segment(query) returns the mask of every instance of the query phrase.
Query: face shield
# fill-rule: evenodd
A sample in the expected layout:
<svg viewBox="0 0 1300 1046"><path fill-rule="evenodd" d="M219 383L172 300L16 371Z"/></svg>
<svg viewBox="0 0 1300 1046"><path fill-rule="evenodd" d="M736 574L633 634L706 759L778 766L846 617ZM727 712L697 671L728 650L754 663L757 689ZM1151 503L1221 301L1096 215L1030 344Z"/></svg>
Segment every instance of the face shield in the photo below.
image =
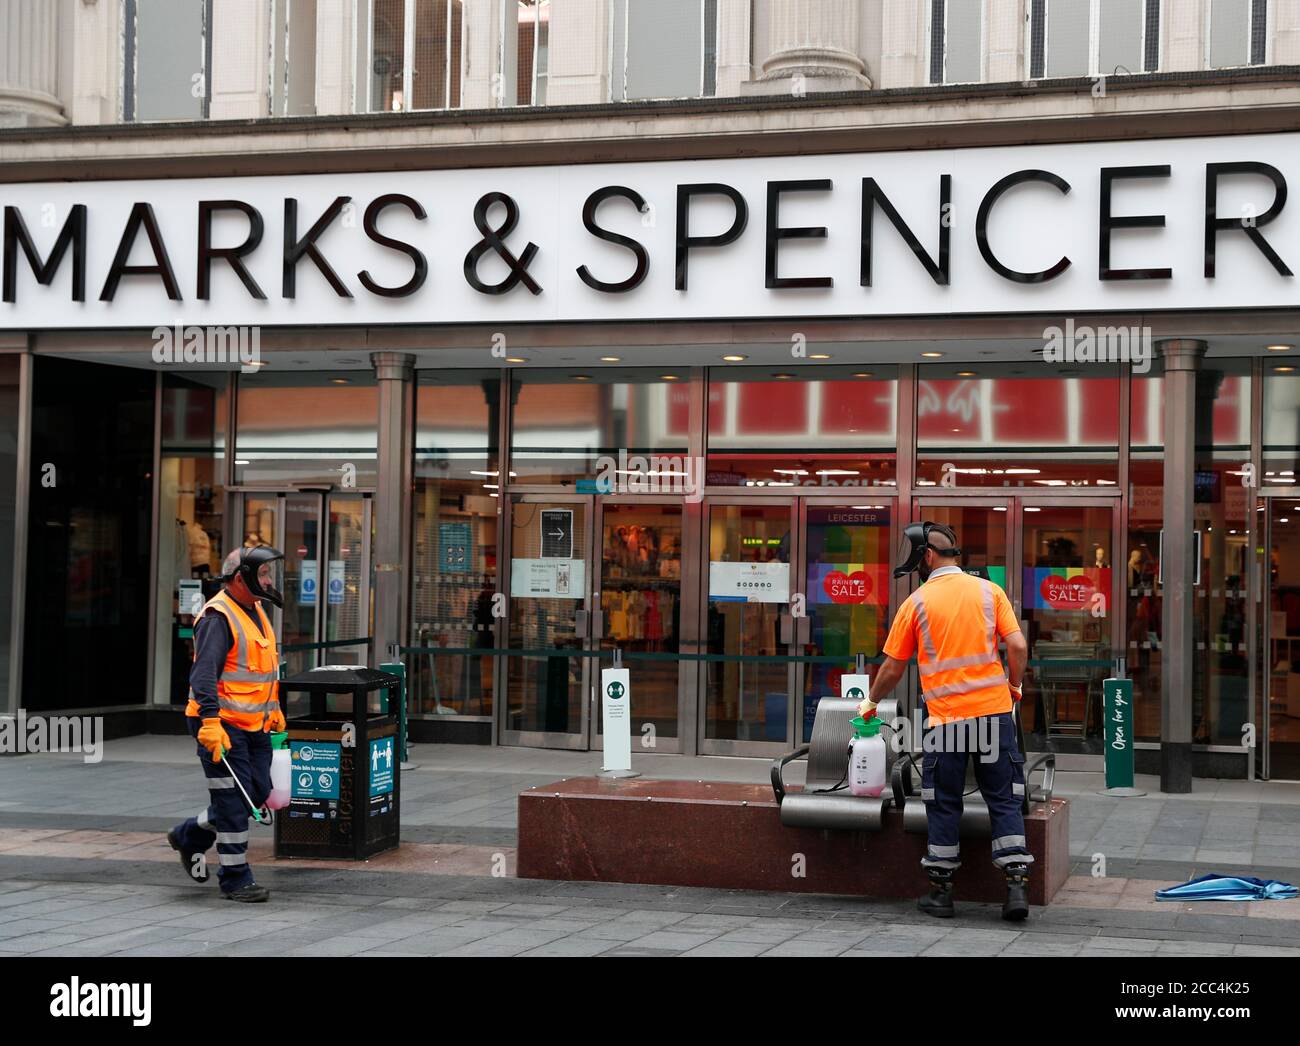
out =
<svg viewBox="0 0 1300 1046"><path fill-rule="evenodd" d="M271 602L276 607L283 607L284 558L281 552L266 544L242 550L239 572L252 595L257 598Z"/></svg>
<svg viewBox="0 0 1300 1046"><path fill-rule="evenodd" d="M928 572L924 565L925 554L928 548L946 557L954 559L962 553L959 547L939 549L929 543L930 533L937 527L942 526L931 521L917 523L910 523L905 527L898 555L899 565L894 568L893 575L897 579L915 571L919 572L923 581L928 577Z"/></svg>
<svg viewBox="0 0 1300 1046"><path fill-rule="evenodd" d="M927 543L928 531L933 524L928 522L922 523L910 523L905 527L899 548L897 559L898 565L894 568L893 577L899 578L917 570L923 561Z"/></svg>

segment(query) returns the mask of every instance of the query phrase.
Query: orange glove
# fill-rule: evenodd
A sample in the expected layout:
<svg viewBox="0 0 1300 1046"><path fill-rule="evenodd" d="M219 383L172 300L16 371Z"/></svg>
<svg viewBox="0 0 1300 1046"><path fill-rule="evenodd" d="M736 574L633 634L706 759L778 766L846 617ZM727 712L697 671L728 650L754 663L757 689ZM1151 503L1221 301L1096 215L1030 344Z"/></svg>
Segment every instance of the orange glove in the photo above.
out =
<svg viewBox="0 0 1300 1046"><path fill-rule="evenodd" d="M277 708L268 712L264 718L264 724L263 731L268 733L284 732L287 728L287 724L286 719L281 710Z"/></svg>
<svg viewBox="0 0 1300 1046"><path fill-rule="evenodd" d="M221 753L223 749L227 750L231 749L231 741L219 718L205 718L197 735L198 742L209 750L213 762L221 762Z"/></svg>

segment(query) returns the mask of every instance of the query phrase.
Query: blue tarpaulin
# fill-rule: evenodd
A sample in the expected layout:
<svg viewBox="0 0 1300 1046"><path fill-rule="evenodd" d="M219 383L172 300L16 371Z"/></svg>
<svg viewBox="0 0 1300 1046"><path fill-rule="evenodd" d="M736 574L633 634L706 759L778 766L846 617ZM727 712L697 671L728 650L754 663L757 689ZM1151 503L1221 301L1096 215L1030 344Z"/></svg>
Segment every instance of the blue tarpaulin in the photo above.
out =
<svg viewBox="0 0 1300 1046"><path fill-rule="evenodd" d="M1298 892L1296 886L1277 880L1263 880L1251 877L1237 877L1208 874L1179 885L1155 891L1156 900L1207 900L1240 901L1295 898Z"/></svg>

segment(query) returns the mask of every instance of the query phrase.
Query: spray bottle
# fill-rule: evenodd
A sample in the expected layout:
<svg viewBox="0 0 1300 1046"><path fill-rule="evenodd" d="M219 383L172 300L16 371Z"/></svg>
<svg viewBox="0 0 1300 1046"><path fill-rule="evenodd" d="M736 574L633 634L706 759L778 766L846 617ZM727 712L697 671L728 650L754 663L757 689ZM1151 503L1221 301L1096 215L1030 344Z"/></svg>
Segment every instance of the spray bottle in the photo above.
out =
<svg viewBox="0 0 1300 1046"><path fill-rule="evenodd" d="M861 715L853 718L854 736L849 745L849 759L848 784L850 793L855 796L879 797L885 787L886 753L885 739L880 736L881 722L873 708L864 719Z"/></svg>
<svg viewBox="0 0 1300 1046"><path fill-rule="evenodd" d="M271 778L272 790L266 802L267 807L272 810L279 810L289 805L291 794L291 754L289 749L287 732L278 732L270 734L273 752L271 767Z"/></svg>

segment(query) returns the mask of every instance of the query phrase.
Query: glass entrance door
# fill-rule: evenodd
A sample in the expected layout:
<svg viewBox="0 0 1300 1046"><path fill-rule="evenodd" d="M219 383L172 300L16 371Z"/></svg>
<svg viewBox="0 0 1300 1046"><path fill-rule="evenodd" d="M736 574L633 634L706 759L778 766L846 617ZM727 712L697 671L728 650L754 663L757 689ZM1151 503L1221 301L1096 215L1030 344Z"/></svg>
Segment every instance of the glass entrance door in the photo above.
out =
<svg viewBox="0 0 1300 1046"><path fill-rule="evenodd" d="M738 500L709 499L706 505L707 570L703 572L705 652L728 659L703 663L700 746L701 754L752 755L780 754L793 740L795 678L793 664L760 659L791 654L798 634L806 634L807 618L795 619L791 612L792 566L797 560L794 544L796 503L793 499L752 499Z"/></svg>
<svg viewBox="0 0 1300 1046"><path fill-rule="evenodd" d="M1102 754L1104 742L1102 681L1115 674L1117 656L1113 609L1122 597L1122 579L1114 565L1118 527L1118 501L1066 498L1053 501L1017 498L1021 568L1015 602L1030 648L1022 711L1025 739L1028 749Z"/></svg>
<svg viewBox="0 0 1300 1046"><path fill-rule="evenodd" d="M504 708L500 735L503 744L586 750L588 746L591 676L590 658L574 655L588 650L593 636L599 635L598 615L592 615L591 556L593 498L585 497L564 498L541 495L515 495L510 504L510 547L508 647L529 652L507 658Z"/></svg>
<svg viewBox="0 0 1300 1046"><path fill-rule="evenodd" d="M1027 749L1100 753L1102 741L1101 681L1115 672L1116 658L1113 608L1121 595L1120 578L1113 567L1118 529L1118 499L1063 497L1050 501L1042 497L1017 496L1001 498L918 499L917 517L947 524L957 532L963 568L993 581L1008 593L1030 648L1021 713Z"/></svg>
<svg viewBox="0 0 1300 1046"><path fill-rule="evenodd" d="M1295 498L1265 498L1267 523L1263 568L1266 581L1266 597L1264 603L1264 661L1263 698L1266 710L1258 742L1263 756L1261 774L1269 779L1300 780L1300 510L1300 501Z"/></svg>
<svg viewBox="0 0 1300 1046"><path fill-rule="evenodd" d="M801 663L795 667L796 692L800 697L799 729L803 743L810 742L818 701L827 695L839 697L841 674L854 671L857 654L865 655L869 664L878 660L889 628L892 560L897 543L893 536L894 499L858 504L815 499L800 499L801 562L798 571L806 601L807 627L799 652L814 656L836 656L843 659L839 664Z"/></svg>
<svg viewBox="0 0 1300 1046"><path fill-rule="evenodd" d="M641 497L607 497L599 499L600 571L592 601L599 609L596 634L601 648L653 655L628 663L634 678L631 693L631 732L636 751L681 752L679 721L681 706L680 666L675 657L680 650L682 613L683 505L680 499L652 500ZM599 693L592 704L592 748L603 748ZM592 664L593 684L598 682L598 665Z"/></svg>
<svg viewBox="0 0 1300 1046"><path fill-rule="evenodd" d="M315 491L274 493L244 492L242 542L246 546L268 543L285 554L284 607L272 615L280 648L348 639L359 640L355 645L288 652L283 655L289 675L324 664L365 664L368 660L371 619L371 497L364 493Z"/></svg>

